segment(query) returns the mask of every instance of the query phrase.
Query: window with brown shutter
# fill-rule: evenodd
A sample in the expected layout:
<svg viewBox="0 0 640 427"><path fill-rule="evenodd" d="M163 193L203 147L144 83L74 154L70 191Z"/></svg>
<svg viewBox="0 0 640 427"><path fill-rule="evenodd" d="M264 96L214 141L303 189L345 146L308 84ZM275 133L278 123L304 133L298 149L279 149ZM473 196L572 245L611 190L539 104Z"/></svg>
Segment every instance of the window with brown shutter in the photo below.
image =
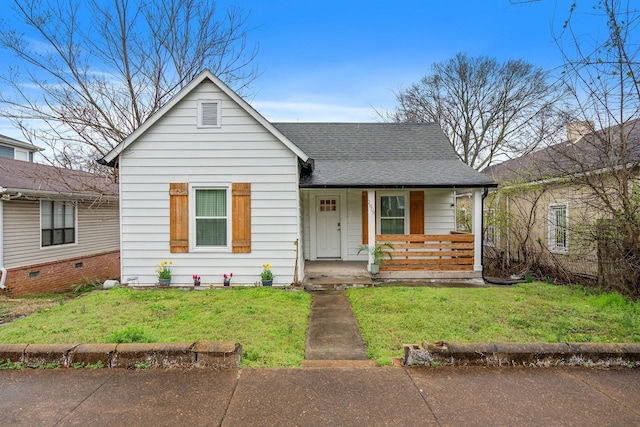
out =
<svg viewBox="0 0 640 427"><path fill-rule="evenodd" d="M227 224L231 219L231 245L233 253L251 253L251 183L233 183L231 189L231 209L230 213L227 201L228 187L195 188L193 193L194 201L193 223L195 227L194 236L194 246L202 248L224 247L228 245ZM189 252L189 185L185 183L170 183L170 252L175 253L184 253Z"/></svg>

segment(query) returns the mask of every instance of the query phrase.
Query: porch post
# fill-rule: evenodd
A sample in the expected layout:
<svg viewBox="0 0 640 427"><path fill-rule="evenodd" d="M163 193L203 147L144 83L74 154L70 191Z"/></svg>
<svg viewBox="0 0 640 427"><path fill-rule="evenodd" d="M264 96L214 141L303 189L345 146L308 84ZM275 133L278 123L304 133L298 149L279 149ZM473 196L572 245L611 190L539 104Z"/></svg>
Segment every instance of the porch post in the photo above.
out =
<svg viewBox="0 0 640 427"><path fill-rule="evenodd" d="M375 190L367 190L367 199L368 207L367 211L368 219L368 244L371 246L376 244L376 217L375 213L376 207ZM368 263L367 268L370 272L370 266L373 262L373 257L370 250L368 253Z"/></svg>
<svg viewBox="0 0 640 427"><path fill-rule="evenodd" d="M482 189L473 189L473 207L472 211L473 215L472 222L472 229L474 236L474 271L482 271L482 232L483 234L482 226L483 206L482 193Z"/></svg>

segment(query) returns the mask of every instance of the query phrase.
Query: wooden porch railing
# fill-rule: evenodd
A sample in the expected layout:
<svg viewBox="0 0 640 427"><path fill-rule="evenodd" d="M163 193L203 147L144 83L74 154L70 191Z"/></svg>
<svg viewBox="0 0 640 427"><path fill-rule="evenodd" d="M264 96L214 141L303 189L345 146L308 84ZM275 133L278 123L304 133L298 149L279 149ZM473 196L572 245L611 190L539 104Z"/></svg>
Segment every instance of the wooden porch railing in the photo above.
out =
<svg viewBox="0 0 640 427"><path fill-rule="evenodd" d="M385 252L391 253L392 259L386 258L385 263L379 267L381 271L403 271L407 270L414 271L424 270L439 271L464 271L473 270L474 258L474 235L465 233L454 233L445 235L376 235L377 244L391 243L395 249L384 248Z"/></svg>

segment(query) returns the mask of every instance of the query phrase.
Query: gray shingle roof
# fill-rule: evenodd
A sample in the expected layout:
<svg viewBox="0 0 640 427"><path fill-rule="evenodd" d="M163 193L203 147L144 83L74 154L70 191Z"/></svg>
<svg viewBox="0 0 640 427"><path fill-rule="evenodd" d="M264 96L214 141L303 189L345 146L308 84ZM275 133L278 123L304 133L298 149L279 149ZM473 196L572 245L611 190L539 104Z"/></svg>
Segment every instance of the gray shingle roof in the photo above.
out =
<svg viewBox="0 0 640 427"><path fill-rule="evenodd" d="M495 186L494 182L459 160L439 126L434 123L273 123L274 126L315 161L315 171L309 176L301 178L300 186L304 188L325 187L466 187Z"/></svg>
<svg viewBox="0 0 640 427"><path fill-rule="evenodd" d="M620 126L613 126L588 134L574 142L565 141L485 168L482 173L499 182L519 181L528 182L548 179L575 174L579 174L605 168L612 168L620 165L623 160L629 163L640 163L640 118L624 123L625 142L622 146L620 138Z"/></svg>
<svg viewBox="0 0 640 427"><path fill-rule="evenodd" d="M21 192L25 194L36 195L52 194L69 195L78 197L117 196L118 192L118 185L105 177L82 171L60 168L42 164L10 159L0 158L0 186L11 192Z"/></svg>

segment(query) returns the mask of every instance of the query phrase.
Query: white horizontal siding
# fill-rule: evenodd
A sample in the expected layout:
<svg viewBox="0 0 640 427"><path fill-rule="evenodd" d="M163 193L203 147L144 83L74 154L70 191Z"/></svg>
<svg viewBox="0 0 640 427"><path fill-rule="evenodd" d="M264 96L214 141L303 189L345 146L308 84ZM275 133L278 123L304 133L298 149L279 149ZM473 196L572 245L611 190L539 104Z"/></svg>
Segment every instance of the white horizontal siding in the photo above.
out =
<svg viewBox="0 0 640 427"><path fill-rule="evenodd" d="M448 234L455 229L455 213L454 200L454 191L447 189L429 189L425 191L425 234Z"/></svg>
<svg viewBox="0 0 640 427"><path fill-rule="evenodd" d="M367 251L357 255L358 247L363 242L362 229L362 190L351 190L347 192L347 210L348 220L346 229L347 235L347 252L345 260L352 261L367 261L368 258Z"/></svg>
<svg viewBox="0 0 640 427"><path fill-rule="evenodd" d="M73 244L40 248L40 201L13 200L3 204L3 266L9 268L40 263L116 250L119 248L119 230L118 203L114 201L94 205L84 202L79 202L77 212L77 242Z"/></svg>
<svg viewBox="0 0 640 427"><path fill-rule="evenodd" d="M271 263L277 284L291 284L295 263L295 247L293 243L299 236L298 203L298 174L297 157L252 117L212 84L208 82L200 85L136 140L132 146L124 152L120 159L122 219L122 280L137 276L140 284L156 283L155 265L164 260L173 261L173 284L191 284L193 274L201 275L203 284L222 284L222 274L234 273L232 284L252 284L259 280L262 263ZM169 185L172 181L201 185L228 185L235 182L251 182L251 210L252 232L251 253L211 252L194 251L190 253L172 254L169 250ZM221 128L197 128L197 100L208 99L222 99Z"/></svg>

